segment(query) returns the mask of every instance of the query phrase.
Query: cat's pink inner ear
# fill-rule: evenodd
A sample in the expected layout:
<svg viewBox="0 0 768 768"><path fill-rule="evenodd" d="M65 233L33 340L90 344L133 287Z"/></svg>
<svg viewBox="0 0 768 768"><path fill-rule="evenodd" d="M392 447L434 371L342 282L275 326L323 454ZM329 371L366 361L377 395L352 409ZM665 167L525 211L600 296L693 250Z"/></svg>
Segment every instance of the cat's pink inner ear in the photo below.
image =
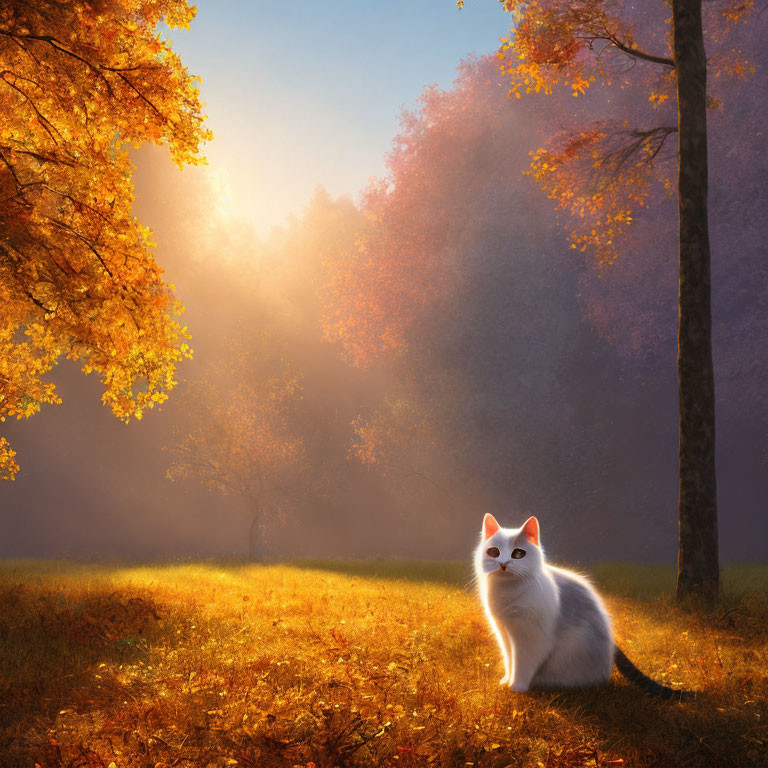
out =
<svg viewBox="0 0 768 768"><path fill-rule="evenodd" d="M525 523L522 528L522 531L530 542L538 546L540 537L539 524L536 517L532 515Z"/></svg>
<svg viewBox="0 0 768 768"><path fill-rule="evenodd" d="M487 539L494 535L498 531L500 527L494 516L489 513L486 513L483 520L483 526L484 538Z"/></svg>

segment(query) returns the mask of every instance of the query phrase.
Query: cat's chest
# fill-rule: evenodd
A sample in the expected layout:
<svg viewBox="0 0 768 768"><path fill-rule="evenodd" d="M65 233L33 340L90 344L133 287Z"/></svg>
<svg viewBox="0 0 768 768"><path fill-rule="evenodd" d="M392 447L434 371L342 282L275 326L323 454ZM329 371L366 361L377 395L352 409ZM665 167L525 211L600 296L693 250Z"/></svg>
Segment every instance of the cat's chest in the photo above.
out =
<svg viewBox="0 0 768 768"><path fill-rule="evenodd" d="M493 616L499 620L525 620L538 613L540 608L537 603L535 591L507 579L489 579L488 588L488 606Z"/></svg>

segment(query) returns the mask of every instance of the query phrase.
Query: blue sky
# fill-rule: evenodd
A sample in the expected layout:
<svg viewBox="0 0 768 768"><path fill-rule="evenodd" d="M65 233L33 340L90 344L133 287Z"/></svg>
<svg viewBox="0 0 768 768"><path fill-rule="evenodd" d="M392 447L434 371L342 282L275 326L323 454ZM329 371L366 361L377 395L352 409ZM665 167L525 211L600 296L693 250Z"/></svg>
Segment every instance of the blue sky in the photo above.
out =
<svg viewBox="0 0 768 768"><path fill-rule="evenodd" d="M205 151L226 203L235 215L251 219L261 235L303 206L320 183L333 194L355 195L371 176L381 174L402 107L413 107L424 86L435 83L449 87L459 61L471 53L492 53L509 27L510 18L496 0L468 0L460 13L453 0L243 0L198 0L198 15L190 31L173 31L174 46L192 72L203 77L202 94L216 139Z"/></svg>

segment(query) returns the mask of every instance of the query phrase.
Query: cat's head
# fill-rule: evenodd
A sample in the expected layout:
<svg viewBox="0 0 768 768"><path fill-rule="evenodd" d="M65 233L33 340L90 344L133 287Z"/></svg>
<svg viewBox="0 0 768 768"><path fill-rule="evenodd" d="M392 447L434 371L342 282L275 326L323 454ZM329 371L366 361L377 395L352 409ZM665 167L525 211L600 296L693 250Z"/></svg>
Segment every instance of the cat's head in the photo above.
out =
<svg viewBox="0 0 768 768"><path fill-rule="evenodd" d="M486 575L494 574L503 577L520 577L529 575L541 570L544 564L544 557L540 542L540 529L537 517L531 517L519 528L502 528L492 514L485 514L481 531L481 540L476 553L476 565L479 571Z"/></svg>

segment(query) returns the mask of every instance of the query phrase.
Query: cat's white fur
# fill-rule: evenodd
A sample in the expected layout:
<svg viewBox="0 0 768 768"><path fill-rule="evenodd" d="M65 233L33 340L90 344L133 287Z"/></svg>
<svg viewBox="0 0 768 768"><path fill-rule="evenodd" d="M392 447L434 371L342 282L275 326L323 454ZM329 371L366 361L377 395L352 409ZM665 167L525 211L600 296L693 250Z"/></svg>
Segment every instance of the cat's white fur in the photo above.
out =
<svg viewBox="0 0 768 768"><path fill-rule="evenodd" d="M587 580L574 572L547 565L540 545L538 520L531 518L520 528L501 528L492 515L485 515L480 541L475 554L475 568L482 602L490 624L498 640L504 661L505 674L500 682L516 691L526 691L531 687L558 688L596 686L608 682L614 662L614 643L609 616L599 595ZM517 560L511 556L516 548L524 550L526 554ZM498 547L499 557L492 557L487 554L490 547Z"/></svg>

